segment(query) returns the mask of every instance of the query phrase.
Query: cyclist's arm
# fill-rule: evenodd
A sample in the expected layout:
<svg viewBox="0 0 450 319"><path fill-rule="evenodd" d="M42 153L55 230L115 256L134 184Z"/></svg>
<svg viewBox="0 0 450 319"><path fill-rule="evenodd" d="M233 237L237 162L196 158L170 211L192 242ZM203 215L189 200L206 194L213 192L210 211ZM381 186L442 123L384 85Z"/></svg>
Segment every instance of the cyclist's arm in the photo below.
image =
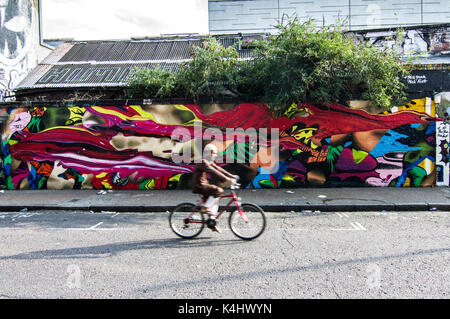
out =
<svg viewBox="0 0 450 319"><path fill-rule="evenodd" d="M235 179L235 176L230 173L224 169L213 162L211 164L212 168L213 167L224 175L229 179Z"/></svg>
<svg viewBox="0 0 450 319"><path fill-rule="evenodd" d="M221 172L221 170L219 170L215 167L216 165L213 166L212 163L203 160L203 163L205 171L211 175L219 180L219 181L224 182L230 179L229 177Z"/></svg>

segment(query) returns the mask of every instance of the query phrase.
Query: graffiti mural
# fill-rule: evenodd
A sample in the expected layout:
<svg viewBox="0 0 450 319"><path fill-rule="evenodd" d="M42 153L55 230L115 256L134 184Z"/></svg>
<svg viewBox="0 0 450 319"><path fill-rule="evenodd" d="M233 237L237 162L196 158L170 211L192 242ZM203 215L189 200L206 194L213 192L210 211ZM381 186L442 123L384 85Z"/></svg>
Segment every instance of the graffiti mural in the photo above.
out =
<svg viewBox="0 0 450 319"><path fill-rule="evenodd" d="M442 119L435 117L434 100L421 99L383 114L371 114L363 110L350 109L338 104L315 104L305 103L294 105L281 117L275 118L264 104L258 103L195 105L139 105L105 106L90 105L59 107L16 107L7 109L8 119L3 129L1 151L5 184L8 189L179 189L190 188L194 162L201 148L194 138L198 132L218 146L221 165L234 174L240 174L242 185L249 188L368 186L418 187L436 185L436 126ZM237 134L220 139L213 136L232 128L239 128L247 135L242 138ZM265 139L252 137L252 130L269 129L273 132ZM189 154L187 162L176 162L174 156ZM184 131L184 137L176 133Z"/></svg>
<svg viewBox="0 0 450 319"><path fill-rule="evenodd" d="M34 0L0 0L0 102L7 101L13 99L13 90L15 87L33 67L37 66L38 58L37 48L39 44L37 3L38 2Z"/></svg>
<svg viewBox="0 0 450 319"><path fill-rule="evenodd" d="M450 186L450 115L450 92L441 92L436 94L434 98L436 102L436 110L439 116L444 120L436 124L436 162L437 186Z"/></svg>

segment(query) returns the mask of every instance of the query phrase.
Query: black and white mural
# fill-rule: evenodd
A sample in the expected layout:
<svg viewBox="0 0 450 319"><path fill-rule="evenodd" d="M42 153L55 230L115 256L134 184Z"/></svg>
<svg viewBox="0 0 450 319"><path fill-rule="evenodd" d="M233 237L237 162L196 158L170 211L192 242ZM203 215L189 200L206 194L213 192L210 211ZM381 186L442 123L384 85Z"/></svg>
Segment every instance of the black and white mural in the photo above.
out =
<svg viewBox="0 0 450 319"><path fill-rule="evenodd" d="M18 83L37 63L37 54L35 48L39 43L38 12L36 8L37 1L31 0L0 0L0 102L12 99L12 90Z"/></svg>

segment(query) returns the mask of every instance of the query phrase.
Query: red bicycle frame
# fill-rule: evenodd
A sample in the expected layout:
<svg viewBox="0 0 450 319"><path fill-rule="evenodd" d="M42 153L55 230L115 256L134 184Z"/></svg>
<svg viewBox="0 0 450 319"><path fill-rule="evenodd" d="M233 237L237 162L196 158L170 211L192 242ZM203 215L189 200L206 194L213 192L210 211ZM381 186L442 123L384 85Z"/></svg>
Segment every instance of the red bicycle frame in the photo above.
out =
<svg viewBox="0 0 450 319"><path fill-rule="evenodd" d="M219 219L220 217L233 202L234 202L238 210L238 212L245 222L248 222L248 218L245 215L241 207L240 206L240 201L239 203L240 198L237 197L236 193L233 191L229 194L219 196L219 198L230 198L230 199L224 208L216 215L216 219ZM200 204L195 207L194 211L198 211L201 205L205 203L207 199L203 197L201 200ZM207 221L199 220L192 220L190 215L188 219L190 223L204 223Z"/></svg>

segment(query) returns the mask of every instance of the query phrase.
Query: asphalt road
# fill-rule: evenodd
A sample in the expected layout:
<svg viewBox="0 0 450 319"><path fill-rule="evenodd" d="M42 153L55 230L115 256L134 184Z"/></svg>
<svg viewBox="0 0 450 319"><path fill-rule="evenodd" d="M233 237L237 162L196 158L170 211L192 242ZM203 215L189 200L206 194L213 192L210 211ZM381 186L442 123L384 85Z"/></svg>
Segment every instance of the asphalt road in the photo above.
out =
<svg viewBox="0 0 450 319"><path fill-rule="evenodd" d="M168 228L167 213L119 213L111 212L93 213L77 211L28 211L0 213L0 298L188 298L264 298L450 298L450 213L437 211L419 212L346 212L333 213L311 212L267 213L268 227L262 237L250 242L245 242L235 237L226 226L225 220L218 220L223 233L218 234L205 229L197 240L181 240Z"/></svg>

